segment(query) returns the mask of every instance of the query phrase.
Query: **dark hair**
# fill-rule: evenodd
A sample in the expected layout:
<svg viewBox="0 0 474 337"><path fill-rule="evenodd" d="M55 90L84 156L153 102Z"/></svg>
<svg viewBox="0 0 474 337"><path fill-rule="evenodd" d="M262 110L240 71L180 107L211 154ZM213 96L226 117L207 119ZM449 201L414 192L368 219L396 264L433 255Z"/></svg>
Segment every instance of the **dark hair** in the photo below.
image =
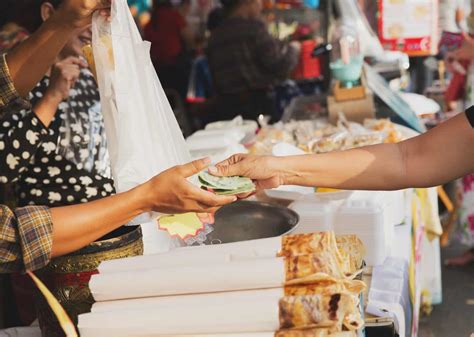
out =
<svg viewBox="0 0 474 337"><path fill-rule="evenodd" d="M9 22L13 22L17 23L26 14L25 12L31 4L32 5L34 0L0 0L0 27L2 27Z"/></svg>
<svg viewBox="0 0 474 337"><path fill-rule="evenodd" d="M228 12L233 10L237 7L242 3L242 0L220 0L221 3L224 8L225 11Z"/></svg>
<svg viewBox="0 0 474 337"><path fill-rule="evenodd" d="M224 9L221 7L215 7L209 14L207 22L207 30L212 31L218 27L224 19L225 17Z"/></svg>
<svg viewBox="0 0 474 337"><path fill-rule="evenodd" d="M29 32L32 33L38 29L43 22L41 15L41 7L43 3L50 3L55 9L61 4L62 0L0 0L0 11L2 17L1 20L6 20L0 24L3 25L9 22L14 22L24 28Z"/></svg>

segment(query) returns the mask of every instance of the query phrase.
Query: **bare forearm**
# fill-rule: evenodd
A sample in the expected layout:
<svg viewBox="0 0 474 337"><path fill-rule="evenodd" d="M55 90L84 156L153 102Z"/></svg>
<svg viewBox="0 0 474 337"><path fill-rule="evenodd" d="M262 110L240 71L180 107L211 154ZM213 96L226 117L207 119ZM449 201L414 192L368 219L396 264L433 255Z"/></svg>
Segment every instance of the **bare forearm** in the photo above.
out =
<svg viewBox="0 0 474 337"><path fill-rule="evenodd" d="M138 188L127 192L96 201L84 204L64 207L55 208L51 209L53 221L53 249L52 256L58 256L63 255L79 249L94 241L126 223L146 210L144 206L143 197L143 192Z"/></svg>
<svg viewBox="0 0 474 337"><path fill-rule="evenodd" d="M69 26L60 24L55 16L47 21L33 34L28 39L7 55L7 61L12 79L16 89L22 97L26 97L27 95L41 79L52 65L60 51L61 51L73 32L73 28Z"/></svg>
<svg viewBox="0 0 474 337"><path fill-rule="evenodd" d="M424 134L397 144L385 144L320 155L310 155L277 159L275 164L286 184L366 190L391 190L412 187L427 187L440 185L474 171L474 131L464 113L457 116Z"/></svg>
<svg viewBox="0 0 474 337"><path fill-rule="evenodd" d="M395 144L385 144L362 148L325 154L290 157L278 159L278 166L283 168L283 175L285 184L336 188L345 189L380 190L392 190L406 187L406 172L403 164L404 160L399 146Z"/></svg>

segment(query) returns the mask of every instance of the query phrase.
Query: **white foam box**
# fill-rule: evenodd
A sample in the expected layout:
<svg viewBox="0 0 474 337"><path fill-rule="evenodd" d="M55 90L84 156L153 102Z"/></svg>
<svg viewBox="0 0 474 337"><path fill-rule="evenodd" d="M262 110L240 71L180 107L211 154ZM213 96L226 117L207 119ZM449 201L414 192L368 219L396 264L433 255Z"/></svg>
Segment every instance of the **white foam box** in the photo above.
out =
<svg viewBox="0 0 474 337"><path fill-rule="evenodd" d="M299 200L291 204L289 208L295 211L300 217L298 224L291 234L300 234L318 232L329 231L333 230L333 220L335 212L335 206L329 201L303 200Z"/></svg>
<svg viewBox="0 0 474 337"><path fill-rule="evenodd" d="M334 230L338 234L357 234L367 247L366 263L370 266L381 265L391 250L395 235L395 226L402 224L406 221L406 207L405 190L399 191L356 191L343 201L336 201L314 198L299 199L291 204L290 208L299 214L301 220L293 233L308 233L320 231Z"/></svg>
<svg viewBox="0 0 474 337"><path fill-rule="evenodd" d="M334 230L337 235L343 235L356 234L362 241L366 248L366 253L365 260L368 266L375 266L383 264L389 252L389 243L387 240L388 235L386 234L387 228L384 223L384 212L382 207L376 203L368 200L353 200L349 199L346 203L337 210L334 219Z"/></svg>
<svg viewBox="0 0 474 337"><path fill-rule="evenodd" d="M391 246L395 240L395 226L397 226L405 223L407 211L406 208L406 197L405 199L406 190L400 190L398 191L357 191L351 196L350 200L367 200L381 207L383 211L384 224L386 227L386 241L390 252L393 247Z"/></svg>

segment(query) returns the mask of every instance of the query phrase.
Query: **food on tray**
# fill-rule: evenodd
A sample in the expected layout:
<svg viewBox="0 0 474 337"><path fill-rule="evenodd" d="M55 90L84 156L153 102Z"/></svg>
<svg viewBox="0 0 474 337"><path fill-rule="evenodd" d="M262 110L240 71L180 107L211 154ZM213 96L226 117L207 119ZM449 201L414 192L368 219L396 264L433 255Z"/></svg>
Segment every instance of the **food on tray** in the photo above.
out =
<svg viewBox="0 0 474 337"><path fill-rule="evenodd" d="M325 153L340 150L344 147L347 135L347 132L340 132L330 136L321 138L316 138L309 142L308 147L312 153Z"/></svg>
<svg viewBox="0 0 474 337"><path fill-rule="evenodd" d="M384 137L382 133L378 132L371 132L367 133L348 136L345 141L343 149L348 149L366 146L371 145L379 144L384 142Z"/></svg>
<svg viewBox="0 0 474 337"><path fill-rule="evenodd" d="M315 120L291 121L287 123L280 122L268 127L263 128L257 136L255 142L249 150L250 154L265 155L271 155L273 147L276 143L283 142L291 144L301 149L307 153L325 153L384 143L396 143L401 141L405 138L395 124L388 119L366 119L363 124L347 121L342 119L335 126L323 121Z"/></svg>
<svg viewBox="0 0 474 337"><path fill-rule="evenodd" d="M371 130L375 131L379 131L385 133L384 143L395 143L399 142L403 140L403 136L399 130L397 130L396 125L388 119L366 119L364 122L364 127Z"/></svg>
<svg viewBox="0 0 474 337"><path fill-rule="evenodd" d="M236 176L232 177L220 177L214 176L207 172L208 171L204 171L199 174L198 178L202 188L220 195L233 195L245 193L249 193L255 191L255 185L250 178Z"/></svg>
<svg viewBox="0 0 474 337"><path fill-rule="evenodd" d="M387 131L387 135L385 139L385 143L397 143L402 141L403 140L403 136L399 130L394 129L394 130Z"/></svg>

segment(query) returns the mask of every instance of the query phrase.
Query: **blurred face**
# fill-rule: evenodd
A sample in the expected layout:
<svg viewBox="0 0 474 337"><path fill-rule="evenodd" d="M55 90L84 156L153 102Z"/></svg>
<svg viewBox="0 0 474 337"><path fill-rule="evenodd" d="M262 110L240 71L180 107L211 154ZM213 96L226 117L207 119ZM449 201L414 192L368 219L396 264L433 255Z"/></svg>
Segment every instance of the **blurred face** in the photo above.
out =
<svg viewBox="0 0 474 337"><path fill-rule="evenodd" d="M64 58L70 56L83 56L82 48L86 45L91 44L92 38L92 32L91 27L87 27L87 28L76 31L67 43L61 52L61 57Z"/></svg>
<svg viewBox="0 0 474 337"><path fill-rule="evenodd" d="M86 45L91 43L92 35L91 26L79 29L75 31L63 49L60 54L60 58L65 58L71 56L83 56L82 48ZM55 9L50 3L46 2L41 7L41 15L44 22L54 13Z"/></svg>

